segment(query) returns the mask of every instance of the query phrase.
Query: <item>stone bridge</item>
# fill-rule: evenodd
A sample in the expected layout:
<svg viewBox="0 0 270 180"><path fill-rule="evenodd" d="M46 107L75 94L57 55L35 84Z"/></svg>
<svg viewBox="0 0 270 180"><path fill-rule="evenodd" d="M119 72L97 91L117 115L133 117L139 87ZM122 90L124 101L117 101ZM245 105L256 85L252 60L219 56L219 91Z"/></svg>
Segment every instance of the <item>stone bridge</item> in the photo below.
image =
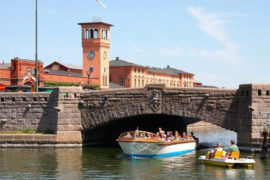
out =
<svg viewBox="0 0 270 180"><path fill-rule="evenodd" d="M110 133L112 129L116 129L122 126L122 130L127 130L139 123L141 129L144 125L151 129L156 129L161 124L163 125L170 124L170 128L177 128L177 126L191 124L198 121L205 121L236 132L238 133L238 143L249 147L261 140L260 134L265 127L270 126L270 85L256 84L252 84L240 85L238 90L221 89L185 88L167 88L163 85L157 84L148 85L144 88L123 89L92 91L84 91L78 87L63 87L56 89L54 93L16 93L0 94L0 131L8 131L14 129L21 129L25 128L38 129L54 132L57 136L58 142L74 142L79 143L93 135L97 129L101 129L100 136Z"/></svg>

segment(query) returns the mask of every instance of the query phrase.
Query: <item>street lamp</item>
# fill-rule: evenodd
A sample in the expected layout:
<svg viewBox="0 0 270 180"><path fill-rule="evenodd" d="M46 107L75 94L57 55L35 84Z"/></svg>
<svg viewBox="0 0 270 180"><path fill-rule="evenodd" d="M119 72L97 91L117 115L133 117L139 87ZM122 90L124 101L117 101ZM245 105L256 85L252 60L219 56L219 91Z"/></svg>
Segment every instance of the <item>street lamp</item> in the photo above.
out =
<svg viewBox="0 0 270 180"><path fill-rule="evenodd" d="M91 73L95 70L93 69L95 68L91 67L90 67L88 72L87 70L88 83L88 87L90 84L90 77Z"/></svg>
<svg viewBox="0 0 270 180"><path fill-rule="evenodd" d="M35 0L35 70L36 84L35 89L37 93L38 91L39 79L38 74L39 76L38 67L38 0Z"/></svg>

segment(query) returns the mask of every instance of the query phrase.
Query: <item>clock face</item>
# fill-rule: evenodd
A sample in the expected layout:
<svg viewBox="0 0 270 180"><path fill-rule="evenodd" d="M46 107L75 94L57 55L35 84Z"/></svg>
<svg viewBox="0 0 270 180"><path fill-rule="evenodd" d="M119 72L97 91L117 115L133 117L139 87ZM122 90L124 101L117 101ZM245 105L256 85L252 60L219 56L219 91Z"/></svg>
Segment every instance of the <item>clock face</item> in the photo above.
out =
<svg viewBox="0 0 270 180"><path fill-rule="evenodd" d="M107 55L107 53L108 52L104 51L103 56L104 59L106 59Z"/></svg>
<svg viewBox="0 0 270 180"><path fill-rule="evenodd" d="M88 54L88 58L91 59L93 59L95 57L95 53L92 51L91 50Z"/></svg>

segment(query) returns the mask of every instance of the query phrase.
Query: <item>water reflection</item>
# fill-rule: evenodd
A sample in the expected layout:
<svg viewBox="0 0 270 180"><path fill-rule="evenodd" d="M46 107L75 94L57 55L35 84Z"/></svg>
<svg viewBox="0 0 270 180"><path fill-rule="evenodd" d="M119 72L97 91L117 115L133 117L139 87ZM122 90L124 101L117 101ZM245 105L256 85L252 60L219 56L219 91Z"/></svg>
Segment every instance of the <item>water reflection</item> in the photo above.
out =
<svg viewBox="0 0 270 180"><path fill-rule="evenodd" d="M203 151L193 152L179 156L163 158L137 159L132 159L124 157L120 149L116 148L89 148L85 149L38 149L0 149L1 160L0 173L0 179L135 179L194 179L270 179L270 174L269 170L270 164L270 159L260 160L256 154L255 156L256 162L254 169L236 168L226 168L214 166L203 165L198 159L200 155L206 153Z"/></svg>

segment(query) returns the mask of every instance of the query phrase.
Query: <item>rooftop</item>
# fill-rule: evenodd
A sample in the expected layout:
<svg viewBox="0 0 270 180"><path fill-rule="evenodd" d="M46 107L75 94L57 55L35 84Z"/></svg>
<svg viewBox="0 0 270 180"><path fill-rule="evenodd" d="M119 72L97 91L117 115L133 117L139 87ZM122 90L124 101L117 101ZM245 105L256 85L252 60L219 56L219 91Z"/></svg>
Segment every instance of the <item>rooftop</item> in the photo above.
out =
<svg viewBox="0 0 270 180"><path fill-rule="evenodd" d="M75 69L82 70L82 65L72 64L64 63L56 61L55 62L64 66L70 69Z"/></svg>
<svg viewBox="0 0 270 180"><path fill-rule="evenodd" d="M1 63L0 65L0 69L9 69L11 67L11 63Z"/></svg>
<svg viewBox="0 0 270 180"><path fill-rule="evenodd" d="M123 66L130 66L145 67L140 65L139 65L129 62L128 62L124 60L122 60L118 57L115 58L117 59L110 61L110 67Z"/></svg>
<svg viewBox="0 0 270 180"><path fill-rule="evenodd" d="M82 74L81 73L77 73L64 71L58 70L48 69L44 69L44 73L58 75L69 76L82 77Z"/></svg>
<svg viewBox="0 0 270 180"><path fill-rule="evenodd" d="M193 73L189 73L178 69L172 68L171 68L168 64L166 68L162 68L152 67L144 66L136 64L123 60L122 60L118 57L115 58L117 59L110 61L110 67L115 67L130 66L143 67L147 69L148 69L149 72L160 73L175 75L184 74L191 74Z"/></svg>

